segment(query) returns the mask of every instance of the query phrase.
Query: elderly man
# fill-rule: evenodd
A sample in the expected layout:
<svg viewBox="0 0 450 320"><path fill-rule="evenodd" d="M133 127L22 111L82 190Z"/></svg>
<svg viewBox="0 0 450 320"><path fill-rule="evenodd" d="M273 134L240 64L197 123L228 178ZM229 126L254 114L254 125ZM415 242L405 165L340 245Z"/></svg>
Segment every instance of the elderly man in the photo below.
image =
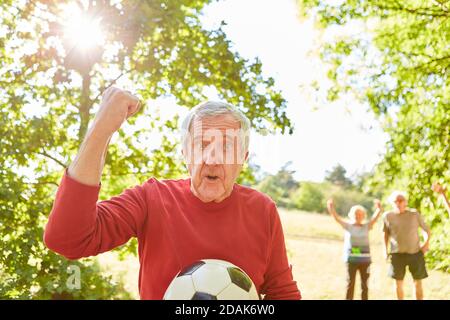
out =
<svg viewBox="0 0 450 320"><path fill-rule="evenodd" d="M396 291L398 300L403 300L404 296L403 285L403 281L407 265L412 275L415 285L416 300L423 300L422 279L428 278L425 262L424 255L428 250L431 233L429 226L424 221L421 215L417 210L408 208L406 194L400 191L396 191L391 194L390 199L395 209L385 213L383 217L384 225L385 255L388 259L389 245L391 254L390 269L389 273L392 278L396 280ZM419 227L424 230L425 236L425 241L421 246L418 231Z"/></svg>
<svg viewBox="0 0 450 320"><path fill-rule="evenodd" d="M187 163L190 179L158 180L151 178L143 184L126 190L120 195L105 201L97 202L107 146L113 133L118 130L124 121L138 110L139 100L128 92L112 87L105 92L100 108L85 138L75 159L63 176L44 234L44 242L52 250L70 259L77 259L98 254L112 249L125 243L132 237L138 237L140 266L139 287L141 299L162 299L166 289L173 278L182 268L200 259L222 259L241 267L252 279L259 293L266 299L300 299L300 293L292 275L292 269L288 262L282 228L276 206L270 198L259 192L235 183L244 162L248 155L248 137L250 122L241 112L226 103L207 102L194 108L183 122L183 154Z"/></svg>

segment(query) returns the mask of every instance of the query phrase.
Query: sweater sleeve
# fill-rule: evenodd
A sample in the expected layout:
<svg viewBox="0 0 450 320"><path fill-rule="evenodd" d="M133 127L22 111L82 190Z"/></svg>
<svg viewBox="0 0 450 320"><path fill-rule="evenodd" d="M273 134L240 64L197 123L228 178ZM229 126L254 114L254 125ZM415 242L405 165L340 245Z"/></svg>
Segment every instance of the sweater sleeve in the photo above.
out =
<svg viewBox="0 0 450 320"><path fill-rule="evenodd" d="M297 300L301 299L301 295L296 283L293 279L292 270L292 265L289 264L287 256L284 237L280 218L277 210L275 204L272 204L270 217L271 223L271 241L267 267L264 278L264 283L262 287L261 293L265 295L264 300Z"/></svg>
<svg viewBox="0 0 450 320"><path fill-rule="evenodd" d="M84 257L96 255L110 250L125 243L133 236L137 236L145 221L147 211L144 190L143 186L138 186L126 190L120 195L105 201L98 202L100 186L92 186L83 184L70 177L66 170L60 184L44 233L44 242L48 248L70 259L78 259Z"/></svg>

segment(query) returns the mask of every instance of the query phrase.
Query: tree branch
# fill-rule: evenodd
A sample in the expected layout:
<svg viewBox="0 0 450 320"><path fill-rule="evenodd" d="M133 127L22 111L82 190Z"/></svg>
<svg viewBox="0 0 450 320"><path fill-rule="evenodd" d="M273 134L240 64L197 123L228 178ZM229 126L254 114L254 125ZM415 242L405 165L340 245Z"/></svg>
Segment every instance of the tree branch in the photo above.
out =
<svg viewBox="0 0 450 320"><path fill-rule="evenodd" d="M402 11L417 15L426 16L439 17L443 17L447 18L450 17L450 13L443 10L441 11L437 11L430 8L429 7L417 8L414 9L401 6L398 2L396 2L397 6L386 6L375 4L375 5L378 9L385 10Z"/></svg>
<svg viewBox="0 0 450 320"><path fill-rule="evenodd" d="M50 155L44 151L42 152L38 152L36 153L44 156L54 161L58 164L64 168L68 167L67 166L66 164L61 161Z"/></svg>
<svg viewBox="0 0 450 320"><path fill-rule="evenodd" d="M124 75L130 72L131 71L125 71L127 72L122 72L119 76L112 80L108 86L105 86L100 89L99 92L95 98L91 100L91 105L90 103L89 109L92 107L97 100L103 93L104 91L113 85Z"/></svg>
<svg viewBox="0 0 450 320"><path fill-rule="evenodd" d="M410 69L418 70L422 69L427 66L431 64L445 60L450 59L450 55L442 57L439 58L433 59L432 59L427 62L416 66Z"/></svg>
<svg viewBox="0 0 450 320"><path fill-rule="evenodd" d="M40 185L49 184L54 185L58 187L59 187L59 184L54 181L40 181L38 182L33 182L30 184L36 185Z"/></svg>
<svg viewBox="0 0 450 320"><path fill-rule="evenodd" d="M443 10L443 11L447 12L449 11L449 7L446 6L446 2L448 1L444 1L434 0L434 2L438 3L441 7Z"/></svg>

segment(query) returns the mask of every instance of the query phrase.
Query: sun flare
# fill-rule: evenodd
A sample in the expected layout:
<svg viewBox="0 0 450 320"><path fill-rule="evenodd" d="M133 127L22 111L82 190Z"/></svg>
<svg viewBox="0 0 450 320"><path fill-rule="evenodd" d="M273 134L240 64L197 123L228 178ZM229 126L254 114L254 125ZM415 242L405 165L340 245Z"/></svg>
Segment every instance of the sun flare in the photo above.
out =
<svg viewBox="0 0 450 320"><path fill-rule="evenodd" d="M104 35L101 26L101 19L90 16L84 12L77 6L66 7L64 11L63 18L64 31L63 29L64 38L72 45L81 50L86 51L96 46L102 45L104 41Z"/></svg>

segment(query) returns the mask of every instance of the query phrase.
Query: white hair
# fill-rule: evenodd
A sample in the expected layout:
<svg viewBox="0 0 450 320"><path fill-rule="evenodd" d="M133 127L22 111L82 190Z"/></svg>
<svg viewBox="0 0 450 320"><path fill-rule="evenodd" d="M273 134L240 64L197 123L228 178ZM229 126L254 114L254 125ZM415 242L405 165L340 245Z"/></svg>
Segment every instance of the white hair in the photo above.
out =
<svg viewBox="0 0 450 320"><path fill-rule="evenodd" d="M358 210L363 212L364 214L364 220L366 219L367 215L367 211L363 206L359 205L355 205L351 207L349 211L348 216L352 221L353 221L357 220L355 219L356 213Z"/></svg>
<svg viewBox="0 0 450 320"><path fill-rule="evenodd" d="M406 201L407 199L407 193L403 191L396 190L392 192L388 199L391 204L395 206L395 202L398 196L402 196Z"/></svg>
<svg viewBox="0 0 450 320"><path fill-rule="evenodd" d="M191 109L181 124L181 141L183 150L186 146L192 123L195 118L202 119L200 118L229 114L235 118L240 124L240 131L243 136L241 136L241 146L245 154L249 148L250 132L251 124L249 119L239 110L234 106L228 103L213 101L207 101L202 103L201 103Z"/></svg>

